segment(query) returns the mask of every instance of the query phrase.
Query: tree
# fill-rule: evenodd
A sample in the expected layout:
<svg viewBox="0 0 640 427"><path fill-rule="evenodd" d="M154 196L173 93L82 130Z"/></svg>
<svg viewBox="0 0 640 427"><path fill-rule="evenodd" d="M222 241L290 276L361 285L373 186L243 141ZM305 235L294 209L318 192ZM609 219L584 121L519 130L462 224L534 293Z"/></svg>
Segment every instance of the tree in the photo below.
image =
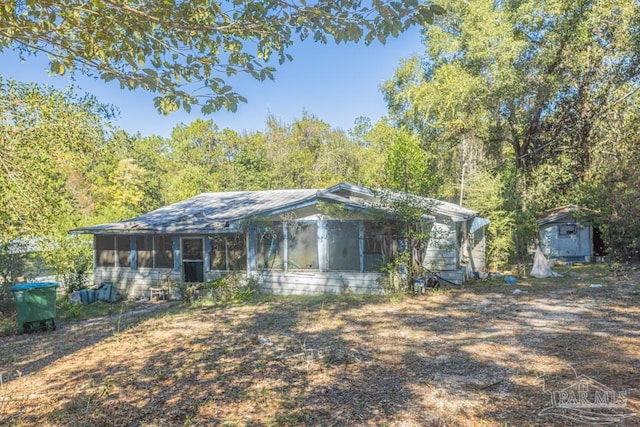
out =
<svg viewBox="0 0 640 427"><path fill-rule="evenodd" d="M79 215L91 211L91 200L85 189L90 187L85 175L95 151L104 141L108 132L107 119L112 116L110 110L91 97L80 97L71 93L0 79L0 189L0 236L7 238L38 236L56 232L78 220Z"/></svg>
<svg viewBox="0 0 640 427"><path fill-rule="evenodd" d="M166 114L181 107L189 111L192 105L201 104L202 113L209 113L224 108L235 112L238 103L247 101L226 82L229 78L239 73L246 73L259 80L273 79L274 67L270 65L271 56L276 56L280 64L293 58L287 52L297 36L302 40L312 36L315 41L325 43L331 38L337 43L364 41L367 45L375 40L384 43L387 37L396 36L411 25L430 22L435 14L443 12L440 7L413 0L365 2L361 0L322 0L308 4L304 1L274 0L257 1L239 0L228 2L209 0L169 1L59 0L55 1L9 0L0 4L0 49L12 48L24 55L40 51L48 55L52 74L61 74L77 70L106 81L117 80L122 88L131 89L139 88L156 93L155 104L158 110Z"/></svg>
<svg viewBox="0 0 640 427"><path fill-rule="evenodd" d="M165 204L162 192L166 174L168 145L164 139L156 136L149 137L133 136L119 130L104 141L94 151L86 173L86 180L91 184L87 186L93 209L85 215L96 222L108 222L132 217L157 208Z"/></svg>
<svg viewBox="0 0 640 427"><path fill-rule="evenodd" d="M224 148L224 144L221 140L223 135L212 121L199 119L188 125L181 124L173 128L166 155L167 161L167 175L164 181L164 189L165 199L171 203L191 197L203 192L220 191L219 176L219 166L226 161L226 154Z"/></svg>
<svg viewBox="0 0 640 427"><path fill-rule="evenodd" d="M0 274L3 280L0 290L0 301L7 296L7 287L25 273L24 261L33 254L39 255L51 249L50 241L55 239L87 218L93 210L93 199L86 173L96 151L104 142L109 132L108 119L112 116L109 108L97 103L93 97L80 97L70 92L64 92L30 84L25 84L0 79L0 189ZM66 254L52 250L50 256Z"/></svg>
<svg viewBox="0 0 640 427"><path fill-rule="evenodd" d="M510 190L509 207L514 200L517 212L514 236L518 236L516 250L522 257L531 241L520 235L520 230L533 230L528 222L534 214L550 207L575 201L577 188L586 180L601 140L606 139L608 123L623 111L637 110L638 105L632 98L640 86L640 52L637 35L640 28L636 2L629 0L614 2L586 0L512 0L504 2L451 0L440 2L448 11L425 30L426 56L405 61L384 88L391 119L422 136L426 149L438 154L441 170L448 170L451 188L464 173L475 182L486 172L500 175L499 185Z"/></svg>

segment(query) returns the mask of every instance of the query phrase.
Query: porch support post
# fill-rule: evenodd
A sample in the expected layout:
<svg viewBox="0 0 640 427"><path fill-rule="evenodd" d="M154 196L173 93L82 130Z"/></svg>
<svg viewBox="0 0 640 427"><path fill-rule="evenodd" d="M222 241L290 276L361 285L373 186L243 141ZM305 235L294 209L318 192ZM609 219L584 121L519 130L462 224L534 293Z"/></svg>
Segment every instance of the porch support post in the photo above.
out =
<svg viewBox="0 0 640 427"><path fill-rule="evenodd" d="M286 221L283 221L282 224L283 246L283 267L285 272L289 271L288 270L288 225Z"/></svg>
<svg viewBox="0 0 640 427"><path fill-rule="evenodd" d="M250 225L246 234L247 260L247 272L249 273L256 270L256 252L255 243L256 229L255 225Z"/></svg>
<svg viewBox="0 0 640 427"><path fill-rule="evenodd" d="M137 240L135 236L130 236L130 269L135 270L137 269Z"/></svg>
<svg viewBox="0 0 640 427"><path fill-rule="evenodd" d="M364 272L364 254L365 244L364 237L365 239L364 221L360 220L358 223L359 249L360 273Z"/></svg>
<svg viewBox="0 0 640 427"><path fill-rule="evenodd" d="M211 240L208 236L204 236L204 258L203 256L204 261L203 272L206 272L205 273L210 271L211 262L210 257L211 259L211 250L212 246L211 244ZM226 248L226 243L225 246Z"/></svg>
<svg viewBox="0 0 640 427"><path fill-rule="evenodd" d="M173 258L174 260L174 271L178 272L181 270L180 265L180 237L178 236L173 236L172 239Z"/></svg>
<svg viewBox="0 0 640 427"><path fill-rule="evenodd" d="M318 221L317 235L318 245L318 253L319 271L323 272L327 271L327 224L326 220L322 219Z"/></svg>

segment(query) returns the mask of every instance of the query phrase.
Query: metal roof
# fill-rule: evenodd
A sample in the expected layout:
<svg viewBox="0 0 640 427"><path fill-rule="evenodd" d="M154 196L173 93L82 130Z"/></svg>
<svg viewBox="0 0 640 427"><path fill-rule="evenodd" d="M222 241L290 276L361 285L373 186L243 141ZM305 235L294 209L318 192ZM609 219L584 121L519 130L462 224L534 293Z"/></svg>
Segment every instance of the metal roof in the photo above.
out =
<svg viewBox="0 0 640 427"><path fill-rule="evenodd" d="M425 204L424 220L434 221L430 213L449 216L455 221L462 221L476 216L476 212L451 203L385 190L374 190L350 184L339 184L325 189L272 190L204 193L177 203L172 204L128 220L74 229L70 232L75 234L174 233L196 233L221 231L225 229L232 229L241 221L253 216L262 215L271 215L315 204L319 201L328 201L337 202L353 209L365 211L373 206L384 210L384 200L394 199L399 200L408 195Z"/></svg>
<svg viewBox="0 0 640 427"><path fill-rule="evenodd" d="M368 200L380 202L380 200L403 200L408 196L412 198L423 205L425 209L435 214L450 217L454 222L465 221L477 216L478 212L456 204L440 200L384 189L372 190L368 188L346 183L341 183L329 188L325 191L339 194L347 192L359 196Z"/></svg>
<svg viewBox="0 0 640 427"><path fill-rule="evenodd" d="M194 232L201 230L219 229L228 226L230 222L236 221L259 214L312 200L317 194L318 190L312 189L304 190L275 190L205 193L193 197L158 209L134 218L122 221L75 229L70 232L79 234L124 233L136 232L143 233L161 233Z"/></svg>
<svg viewBox="0 0 640 427"><path fill-rule="evenodd" d="M557 221L569 217L577 212L582 216L588 218L592 218L598 215L598 212L572 204L568 204L570 205L563 206L545 211L537 220L538 225L543 225Z"/></svg>

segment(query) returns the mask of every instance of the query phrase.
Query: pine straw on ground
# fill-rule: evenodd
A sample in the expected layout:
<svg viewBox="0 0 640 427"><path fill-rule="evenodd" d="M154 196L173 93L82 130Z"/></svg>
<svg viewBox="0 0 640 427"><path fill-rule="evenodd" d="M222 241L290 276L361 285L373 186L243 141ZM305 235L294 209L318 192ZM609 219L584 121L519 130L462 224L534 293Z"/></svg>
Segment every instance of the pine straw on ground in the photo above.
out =
<svg viewBox="0 0 640 427"><path fill-rule="evenodd" d="M102 321L63 324L54 332L0 338L0 425L76 426L206 426L213 425L244 426L296 425L349 426L411 426L578 425L575 419L544 411L551 406L551 392L564 389L582 375L625 396L624 407L610 412L623 416L622 425L640 425L639 407L640 361L640 286L634 278L607 276L595 278L572 270L567 276L543 281L519 281L516 287L494 280L432 292L395 301L379 297L274 298L247 305L188 308L176 306L128 317L115 317Z"/></svg>

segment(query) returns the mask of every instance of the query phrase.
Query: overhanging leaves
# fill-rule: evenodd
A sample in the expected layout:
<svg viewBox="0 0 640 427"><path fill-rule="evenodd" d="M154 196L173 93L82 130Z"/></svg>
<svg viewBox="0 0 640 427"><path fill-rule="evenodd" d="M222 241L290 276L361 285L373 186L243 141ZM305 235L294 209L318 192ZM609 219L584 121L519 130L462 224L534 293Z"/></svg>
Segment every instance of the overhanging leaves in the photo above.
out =
<svg viewBox="0 0 640 427"><path fill-rule="evenodd" d="M286 51L293 45L295 35L302 40L312 34L315 40L325 43L332 39L337 43L363 41L368 44L376 40L384 43L389 36L394 37L412 25L431 23L435 15L443 12L442 8L414 0L365 2L357 0L303 2L271 0L262 1L242 0L223 2L208 0L179 1L97 0L89 2L77 0L38 1L28 0L9 0L0 5L0 49L12 48L24 55L35 52L47 53L51 61L51 72L58 74L76 71L107 81L117 80L122 88L147 90L157 94L154 106L166 114L179 108L199 104L204 113L225 109L234 111L244 98L213 77L246 73L259 80L273 79L273 68L267 64L274 55L280 64L292 58ZM203 82L205 87L196 93L191 82ZM178 94L179 89L188 95Z"/></svg>

